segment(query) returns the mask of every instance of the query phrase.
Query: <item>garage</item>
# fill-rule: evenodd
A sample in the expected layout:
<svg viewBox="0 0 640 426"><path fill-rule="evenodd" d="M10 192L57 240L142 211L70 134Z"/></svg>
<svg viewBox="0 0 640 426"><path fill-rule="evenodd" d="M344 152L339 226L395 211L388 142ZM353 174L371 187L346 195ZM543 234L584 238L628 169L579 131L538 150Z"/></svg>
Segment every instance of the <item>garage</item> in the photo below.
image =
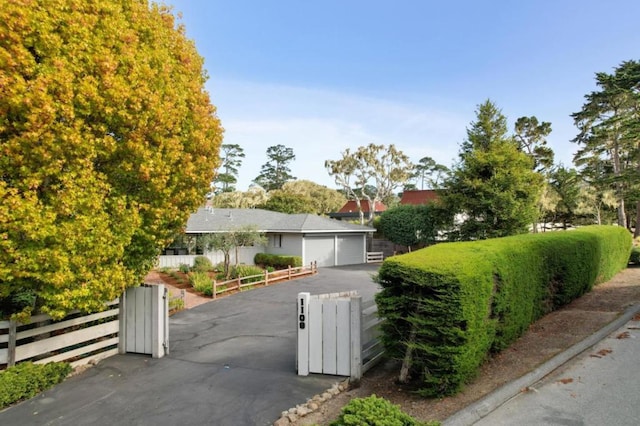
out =
<svg viewBox="0 0 640 426"><path fill-rule="evenodd" d="M365 248L364 235L337 235L337 265L349 265L366 263L364 250Z"/></svg>
<svg viewBox="0 0 640 426"><path fill-rule="evenodd" d="M315 261L318 267L328 267L335 266L335 237L332 235L326 236L304 236L304 263L308 264Z"/></svg>

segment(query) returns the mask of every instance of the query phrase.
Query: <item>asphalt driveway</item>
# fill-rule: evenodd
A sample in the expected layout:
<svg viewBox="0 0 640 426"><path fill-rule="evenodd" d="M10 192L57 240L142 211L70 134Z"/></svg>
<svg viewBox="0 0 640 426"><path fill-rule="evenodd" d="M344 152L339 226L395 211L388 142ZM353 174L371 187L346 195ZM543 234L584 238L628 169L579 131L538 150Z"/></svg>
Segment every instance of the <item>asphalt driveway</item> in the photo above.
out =
<svg viewBox="0 0 640 426"><path fill-rule="evenodd" d="M354 266L321 269L317 275L242 293L201 305L173 316L170 321L170 354L162 359L130 354L114 356L33 399L0 412L0 424L7 425L178 425L270 425L279 417L281 412L300 403L328 388L341 377L314 375L298 377L295 370L296 332L296 294L305 290L312 294L356 290L366 299L373 297L378 288L370 278L377 270L377 265L358 265Z"/></svg>

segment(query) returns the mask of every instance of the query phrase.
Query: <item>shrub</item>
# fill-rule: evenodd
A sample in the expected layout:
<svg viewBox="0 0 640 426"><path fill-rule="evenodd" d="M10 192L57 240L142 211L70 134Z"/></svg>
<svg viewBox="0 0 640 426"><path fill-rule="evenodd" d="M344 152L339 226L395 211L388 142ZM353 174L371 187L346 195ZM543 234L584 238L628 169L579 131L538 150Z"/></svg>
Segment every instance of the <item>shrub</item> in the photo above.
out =
<svg viewBox="0 0 640 426"><path fill-rule="evenodd" d="M378 280L383 289L376 297L380 316L384 318L382 339L389 356L402 359L408 354L412 359L410 374L423 395L438 396L456 393L475 373L489 351L501 351L523 333L534 320L589 291L593 285L607 280L626 265L631 245L629 233L621 227L593 226L574 231L526 235L471 242L440 244L408 254L387 259L380 268Z"/></svg>
<svg viewBox="0 0 640 426"><path fill-rule="evenodd" d="M30 362L24 362L0 372L0 409L19 401L30 398L60 382L71 372L71 366L67 363L34 364Z"/></svg>
<svg viewBox="0 0 640 426"><path fill-rule="evenodd" d="M191 285L195 290L204 294L207 296L211 296L213 292L212 285L213 285L212 281L206 272L193 272L189 277L189 281Z"/></svg>
<svg viewBox="0 0 640 426"><path fill-rule="evenodd" d="M633 247L631 251L629 259L629 263L636 264L634 265L639 265L640 263L640 247Z"/></svg>
<svg viewBox="0 0 640 426"><path fill-rule="evenodd" d="M365 398L356 398L351 400L347 405L343 407L341 414L337 420L331 423L331 426L438 426L440 422L430 422L426 423L418 421L401 410L399 406L394 404L383 398L377 397L375 394Z"/></svg>
<svg viewBox="0 0 640 426"><path fill-rule="evenodd" d="M213 266L211 262L208 257L202 256L196 256L194 260L194 262L192 270L195 272L207 272L213 269Z"/></svg>
<svg viewBox="0 0 640 426"><path fill-rule="evenodd" d="M280 255L261 253L257 253L254 258L254 263L257 265L261 265L266 268L266 267L271 266L277 269L283 269L289 266L294 267L298 267L302 266L302 259L300 256Z"/></svg>
<svg viewBox="0 0 640 426"><path fill-rule="evenodd" d="M178 268L179 271L186 274L190 272L191 268L188 264L181 263Z"/></svg>
<svg viewBox="0 0 640 426"><path fill-rule="evenodd" d="M249 277L254 276L254 277L241 280L245 283L255 282L263 280L264 275L264 271L260 267L251 265L239 265L233 268L231 278L238 278Z"/></svg>

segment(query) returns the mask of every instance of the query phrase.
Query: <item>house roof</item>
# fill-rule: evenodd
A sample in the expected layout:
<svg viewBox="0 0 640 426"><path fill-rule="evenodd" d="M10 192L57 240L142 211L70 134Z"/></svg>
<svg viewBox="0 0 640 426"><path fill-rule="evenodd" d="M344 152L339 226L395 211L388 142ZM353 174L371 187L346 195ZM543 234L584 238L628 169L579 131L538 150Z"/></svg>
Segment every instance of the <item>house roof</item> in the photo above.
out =
<svg viewBox="0 0 640 426"><path fill-rule="evenodd" d="M413 205L420 205L435 201L439 199L439 196L436 190L409 190L403 192L401 199L399 203L400 204L404 205L408 204Z"/></svg>
<svg viewBox="0 0 640 426"><path fill-rule="evenodd" d="M336 213L356 213L359 211L355 200L350 200ZM388 208L381 202L375 202L375 208L374 212L381 212L386 210ZM369 204L369 200L362 200L360 201L363 212L370 212Z"/></svg>
<svg viewBox="0 0 640 426"><path fill-rule="evenodd" d="M375 232L374 228L321 217L313 214L288 214L259 209L227 209L204 207L191 215L187 223L186 233L208 233L225 232L235 228L246 226L256 226L260 232L305 233L318 233L329 232L336 233L359 232Z"/></svg>

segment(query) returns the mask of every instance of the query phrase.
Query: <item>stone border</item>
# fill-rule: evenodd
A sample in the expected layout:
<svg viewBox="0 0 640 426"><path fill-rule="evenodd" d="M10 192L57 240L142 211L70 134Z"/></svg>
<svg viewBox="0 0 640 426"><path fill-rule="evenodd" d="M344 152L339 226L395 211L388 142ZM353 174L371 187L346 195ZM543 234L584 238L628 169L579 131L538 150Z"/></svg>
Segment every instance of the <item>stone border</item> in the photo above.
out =
<svg viewBox="0 0 640 426"><path fill-rule="evenodd" d="M343 392L349 389L349 380L347 379L343 381L334 383L331 387L321 394L318 394L314 396L305 403L301 404L282 412L281 417L273 423L273 426L286 426L296 422L301 418L306 416L316 411L326 402Z"/></svg>

